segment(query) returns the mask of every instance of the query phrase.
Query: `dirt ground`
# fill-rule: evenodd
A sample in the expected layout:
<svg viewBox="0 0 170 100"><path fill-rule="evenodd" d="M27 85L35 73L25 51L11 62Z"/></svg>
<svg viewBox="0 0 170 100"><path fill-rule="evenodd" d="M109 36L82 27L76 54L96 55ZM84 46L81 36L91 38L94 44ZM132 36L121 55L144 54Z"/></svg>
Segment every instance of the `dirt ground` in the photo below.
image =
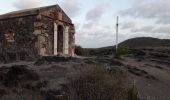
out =
<svg viewBox="0 0 170 100"><path fill-rule="evenodd" d="M169 97L170 91L170 52L170 48L152 48L146 49L147 48L138 50L138 54L134 56L134 54L127 56L126 56L122 62L129 73L129 78L134 81L134 82L137 86L139 90L140 97L144 99L151 100L170 100L170 95Z"/></svg>
<svg viewBox="0 0 170 100"><path fill-rule="evenodd" d="M68 82L71 77L79 73L80 73L81 68L96 64L102 65L108 68L112 68L113 67L123 71L127 74L130 84L135 84L139 91L139 95L142 100L170 100L170 95L169 97L170 91L170 48L157 49L159 48L149 49L144 49L136 49L132 52L126 56L121 59L117 60L112 58L112 56L98 57L80 57L69 59L62 59L58 60L58 58L52 58L49 60L34 62L19 62L4 64L0 64L0 99L3 100L45 100L54 100L52 97L59 98L65 94L64 88L64 84Z"/></svg>

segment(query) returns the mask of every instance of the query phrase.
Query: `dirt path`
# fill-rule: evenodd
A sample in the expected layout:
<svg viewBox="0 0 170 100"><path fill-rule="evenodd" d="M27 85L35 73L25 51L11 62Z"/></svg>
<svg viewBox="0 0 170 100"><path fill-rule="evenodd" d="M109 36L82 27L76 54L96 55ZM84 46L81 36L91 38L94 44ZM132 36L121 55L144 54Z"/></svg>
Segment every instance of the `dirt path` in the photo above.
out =
<svg viewBox="0 0 170 100"><path fill-rule="evenodd" d="M145 99L150 100L170 100L170 95L169 97L170 89L170 67L167 66L162 64L158 64L147 59L145 59L141 61L139 61L135 59L128 57L127 58L126 56L125 61L123 61L123 64L128 66L125 66L125 67L128 71L130 74L130 79L135 82L139 90L140 96Z"/></svg>

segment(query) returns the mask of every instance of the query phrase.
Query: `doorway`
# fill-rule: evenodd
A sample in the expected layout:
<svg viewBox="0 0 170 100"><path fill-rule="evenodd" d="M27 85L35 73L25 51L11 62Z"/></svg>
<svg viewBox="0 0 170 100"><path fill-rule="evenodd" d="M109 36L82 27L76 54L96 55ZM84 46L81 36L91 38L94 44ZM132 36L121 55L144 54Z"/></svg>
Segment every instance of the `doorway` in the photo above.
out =
<svg viewBox="0 0 170 100"><path fill-rule="evenodd" d="M64 40L63 41L64 37L64 30L62 25L58 25L57 30L57 51L59 54L63 53L63 52L64 42L63 44Z"/></svg>

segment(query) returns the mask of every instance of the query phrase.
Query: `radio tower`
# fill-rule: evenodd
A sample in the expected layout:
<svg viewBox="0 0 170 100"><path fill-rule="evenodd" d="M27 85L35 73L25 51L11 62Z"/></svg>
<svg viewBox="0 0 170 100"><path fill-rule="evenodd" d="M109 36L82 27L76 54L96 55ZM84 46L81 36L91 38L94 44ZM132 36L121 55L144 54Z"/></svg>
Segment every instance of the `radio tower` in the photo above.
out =
<svg viewBox="0 0 170 100"><path fill-rule="evenodd" d="M118 44L118 30L119 22L118 24L119 18L117 15L117 19L116 28L116 52L117 54Z"/></svg>

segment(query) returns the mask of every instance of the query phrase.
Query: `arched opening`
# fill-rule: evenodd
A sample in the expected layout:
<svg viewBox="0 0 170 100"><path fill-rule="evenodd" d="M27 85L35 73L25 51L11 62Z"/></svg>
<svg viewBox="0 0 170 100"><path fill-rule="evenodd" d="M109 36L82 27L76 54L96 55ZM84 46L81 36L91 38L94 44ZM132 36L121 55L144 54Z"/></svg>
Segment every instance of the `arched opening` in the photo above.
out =
<svg viewBox="0 0 170 100"><path fill-rule="evenodd" d="M59 53L63 53L63 44L64 46L63 41L64 43L63 38L64 32L62 24L61 26L60 24L57 28L57 34L58 32L57 41L57 52Z"/></svg>

